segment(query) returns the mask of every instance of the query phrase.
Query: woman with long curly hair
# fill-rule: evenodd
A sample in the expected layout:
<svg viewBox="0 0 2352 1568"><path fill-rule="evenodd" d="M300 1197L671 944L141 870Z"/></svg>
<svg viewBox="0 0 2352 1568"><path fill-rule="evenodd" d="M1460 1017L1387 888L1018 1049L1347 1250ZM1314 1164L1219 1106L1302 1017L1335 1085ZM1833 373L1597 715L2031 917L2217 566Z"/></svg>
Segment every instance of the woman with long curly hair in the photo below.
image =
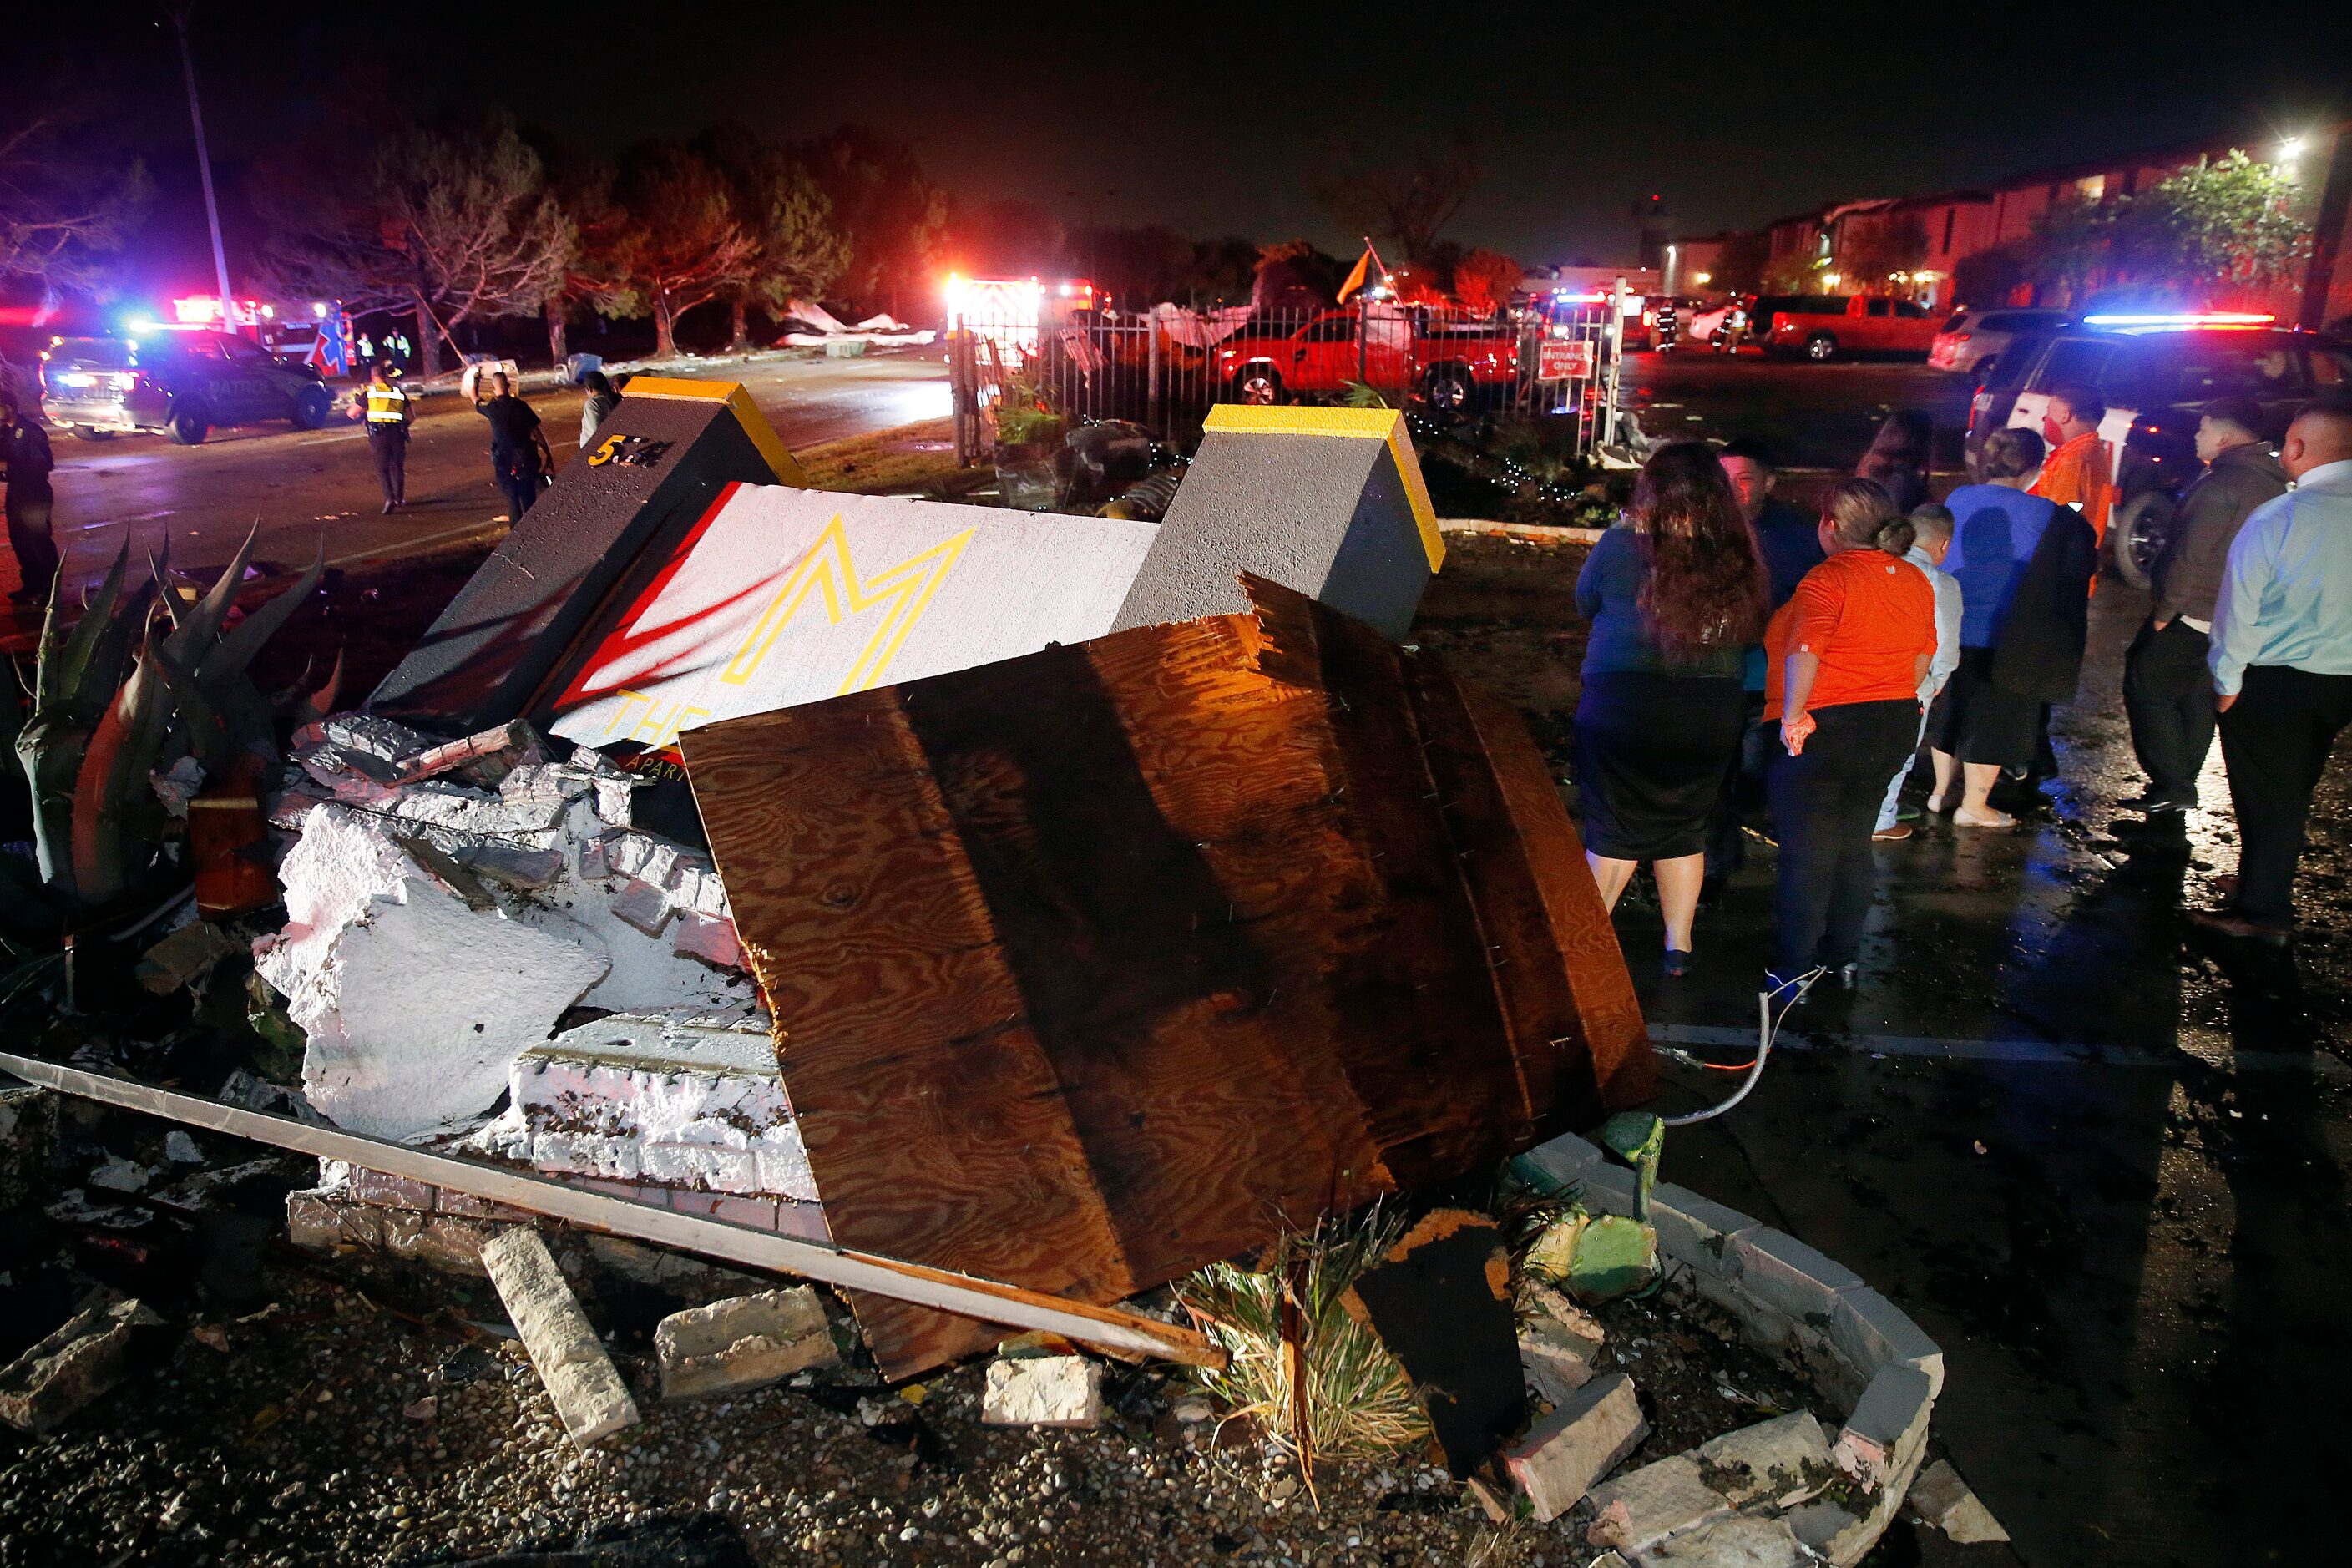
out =
<svg viewBox="0 0 2352 1568"><path fill-rule="evenodd" d="M1704 871L1707 820L1745 727L1741 650L1758 638L1769 612L1769 582L1755 541L1713 448L1692 440L1666 445L1645 464L1624 517L1595 544L1578 579L1577 604L1591 627L1577 710L1574 772L1583 813L1586 853L1605 903L1612 908L1639 863L1651 863L1664 916L1666 974L1685 973Z"/></svg>

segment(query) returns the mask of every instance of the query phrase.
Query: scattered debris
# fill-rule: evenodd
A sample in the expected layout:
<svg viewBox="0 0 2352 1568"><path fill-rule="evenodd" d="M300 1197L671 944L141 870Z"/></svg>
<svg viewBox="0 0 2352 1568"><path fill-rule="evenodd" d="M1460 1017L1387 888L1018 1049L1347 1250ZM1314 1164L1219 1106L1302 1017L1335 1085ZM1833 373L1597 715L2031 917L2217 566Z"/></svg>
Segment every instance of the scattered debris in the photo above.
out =
<svg viewBox="0 0 2352 1568"><path fill-rule="evenodd" d="M1590 1543L1642 1555L1665 1538L1731 1511L1726 1499L1705 1483L1698 1460L1687 1454L1676 1454L1607 1481L1590 1494L1597 1514L1587 1534Z"/></svg>
<svg viewBox="0 0 2352 1568"><path fill-rule="evenodd" d="M163 1320L139 1301L109 1292L100 1292L85 1301L72 1317L0 1371L0 1420L33 1436L46 1433L122 1382L129 1373L129 1352L135 1330L160 1325Z"/></svg>
<svg viewBox="0 0 2352 1568"><path fill-rule="evenodd" d="M1829 1443L1818 1421L1811 1413L1800 1411L1719 1436L1696 1448L1709 1484L1737 1505L1763 1502L1787 1510L1813 1496L1835 1477Z"/></svg>
<svg viewBox="0 0 2352 1568"><path fill-rule="evenodd" d="M1914 1514L1960 1545L2008 1542L2010 1535L1949 1463L1939 1459L1921 1469L1909 1489L1906 1502Z"/></svg>
<svg viewBox="0 0 2352 1568"><path fill-rule="evenodd" d="M1706 1522L1673 1536L1640 1555L1643 1568L1807 1568L1816 1561L1784 1519L1738 1515Z"/></svg>
<svg viewBox="0 0 2352 1568"><path fill-rule="evenodd" d="M1547 1402L1556 1406L1565 1404L1570 1394L1592 1379L1593 1361L1606 1341L1605 1331L1594 1319L1567 1300L1559 1292L1531 1279L1522 1280L1519 1295L1528 1314L1519 1325L1517 1340L1522 1367L1530 1386Z"/></svg>
<svg viewBox="0 0 2352 1568"><path fill-rule="evenodd" d="M137 1193L143 1190L156 1175L155 1170L117 1155L109 1155L89 1172L86 1179L89 1185L112 1192Z"/></svg>
<svg viewBox="0 0 2352 1568"><path fill-rule="evenodd" d="M205 1162L205 1156L194 1139L184 1130L173 1129L166 1134L164 1147L166 1160L175 1163L199 1164Z"/></svg>
<svg viewBox="0 0 2352 1568"><path fill-rule="evenodd" d="M638 1409L536 1230L517 1226L484 1246L481 1259L574 1445L583 1449L640 1419Z"/></svg>
<svg viewBox="0 0 2352 1568"><path fill-rule="evenodd" d="M143 988L160 995L198 983L220 959L244 952L246 945L216 923L196 920L175 930L146 950L132 973Z"/></svg>
<svg viewBox="0 0 2352 1568"><path fill-rule="evenodd" d="M989 1425L1093 1428L1102 1418L1101 1365L1079 1355L1013 1357L997 1360L989 1365L982 1418Z"/></svg>
<svg viewBox="0 0 2352 1568"><path fill-rule="evenodd" d="M827 1316L815 1290L804 1286L725 1300L664 1317L655 1331L663 1399L681 1399L753 1390L812 1367L834 1364L838 1359Z"/></svg>

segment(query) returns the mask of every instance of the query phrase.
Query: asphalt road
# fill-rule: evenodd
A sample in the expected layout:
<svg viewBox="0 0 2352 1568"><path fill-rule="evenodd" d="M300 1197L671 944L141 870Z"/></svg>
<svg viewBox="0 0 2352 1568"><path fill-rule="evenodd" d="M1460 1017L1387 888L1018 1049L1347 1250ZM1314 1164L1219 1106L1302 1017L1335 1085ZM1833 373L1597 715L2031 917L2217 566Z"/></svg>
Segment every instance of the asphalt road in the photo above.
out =
<svg viewBox="0 0 2352 1568"><path fill-rule="evenodd" d="M407 468L407 508L386 517L361 427L342 422L313 433L265 425L216 432L203 447L180 448L158 435L90 444L55 432L58 537L76 577L94 582L128 534L137 550L168 550L175 567L217 570L257 523L257 559L298 565L309 560L323 531L330 560L344 563L453 542L501 526L505 507L490 479L486 426L460 398L444 395L424 401L413 432ZM934 353L843 359L716 360L667 373L744 382L788 446L799 447L947 415L949 397L943 360ZM541 414L559 465L575 450L582 394L568 389L528 397Z"/></svg>
<svg viewBox="0 0 2352 1568"><path fill-rule="evenodd" d="M1653 438L1681 433L1721 440L1747 435L1768 441L1782 467L1851 470L1888 413L1907 406L1928 411L1937 431L1936 468L1958 469L1972 379L1930 369L1917 360L1838 361L1824 365L1687 349L1665 354L1645 353L1629 357L1622 384L1625 401Z"/></svg>

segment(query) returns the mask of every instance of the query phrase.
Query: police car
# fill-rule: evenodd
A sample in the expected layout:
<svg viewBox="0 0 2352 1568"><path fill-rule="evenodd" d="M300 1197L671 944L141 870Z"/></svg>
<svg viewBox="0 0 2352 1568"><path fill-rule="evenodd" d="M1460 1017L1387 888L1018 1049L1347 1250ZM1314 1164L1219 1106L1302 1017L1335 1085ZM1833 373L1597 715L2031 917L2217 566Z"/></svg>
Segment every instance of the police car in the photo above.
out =
<svg viewBox="0 0 2352 1568"><path fill-rule="evenodd" d="M2193 448L2202 406L2219 397L2250 397L2262 407L2268 427L2260 433L2275 443L2297 406L2315 394L2352 385L2352 348L2323 334L2278 328L2270 315L2226 312L2093 314L2053 335L2020 339L1979 387L1971 406L1966 442L1968 470L1976 475L1984 439L1997 427L2041 429L2052 394L2069 385L2095 388L2106 405L2098 431L2114 455L2116 499L2105 542L2118 575L2144 587L2170 535L2179 497L2201 470Z"/></svg>
<svg viewBox="0 0 2352 1568"><path fill-rule="evenodd" d="M153 334L130 338L55 338L41 356L41 411L47 423L86 439L105 439L122 432L163 432L178 445L200 445L213 428L283 420L302 430L325 426L333 410L334 395L315 368L278 357L242 334L207 330L158 329Z"/></svg>

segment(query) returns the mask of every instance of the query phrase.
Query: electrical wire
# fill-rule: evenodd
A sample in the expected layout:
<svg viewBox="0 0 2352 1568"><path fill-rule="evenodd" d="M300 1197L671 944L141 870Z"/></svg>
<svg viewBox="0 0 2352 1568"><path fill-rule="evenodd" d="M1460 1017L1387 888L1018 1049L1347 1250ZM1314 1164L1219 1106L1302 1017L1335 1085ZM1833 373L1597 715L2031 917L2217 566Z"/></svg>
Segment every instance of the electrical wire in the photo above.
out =
<svg viewBox="0 0 2352 1568"><path fill-rule="evenodd" d="M1759 993L1759 1048L1753 1062L1747 1064L1748 1075L1732 1095L1715 1106L1685 1116L1661 1119L1667 1128L1685 1126L1718 1117L1740 1103L1752 1090L1760 1077L1782 1020L1826 972L1825 967L1818 967ZM1784 991L1791 993L1776 1015L1773 1009L1774 1000Z"/></svg>

